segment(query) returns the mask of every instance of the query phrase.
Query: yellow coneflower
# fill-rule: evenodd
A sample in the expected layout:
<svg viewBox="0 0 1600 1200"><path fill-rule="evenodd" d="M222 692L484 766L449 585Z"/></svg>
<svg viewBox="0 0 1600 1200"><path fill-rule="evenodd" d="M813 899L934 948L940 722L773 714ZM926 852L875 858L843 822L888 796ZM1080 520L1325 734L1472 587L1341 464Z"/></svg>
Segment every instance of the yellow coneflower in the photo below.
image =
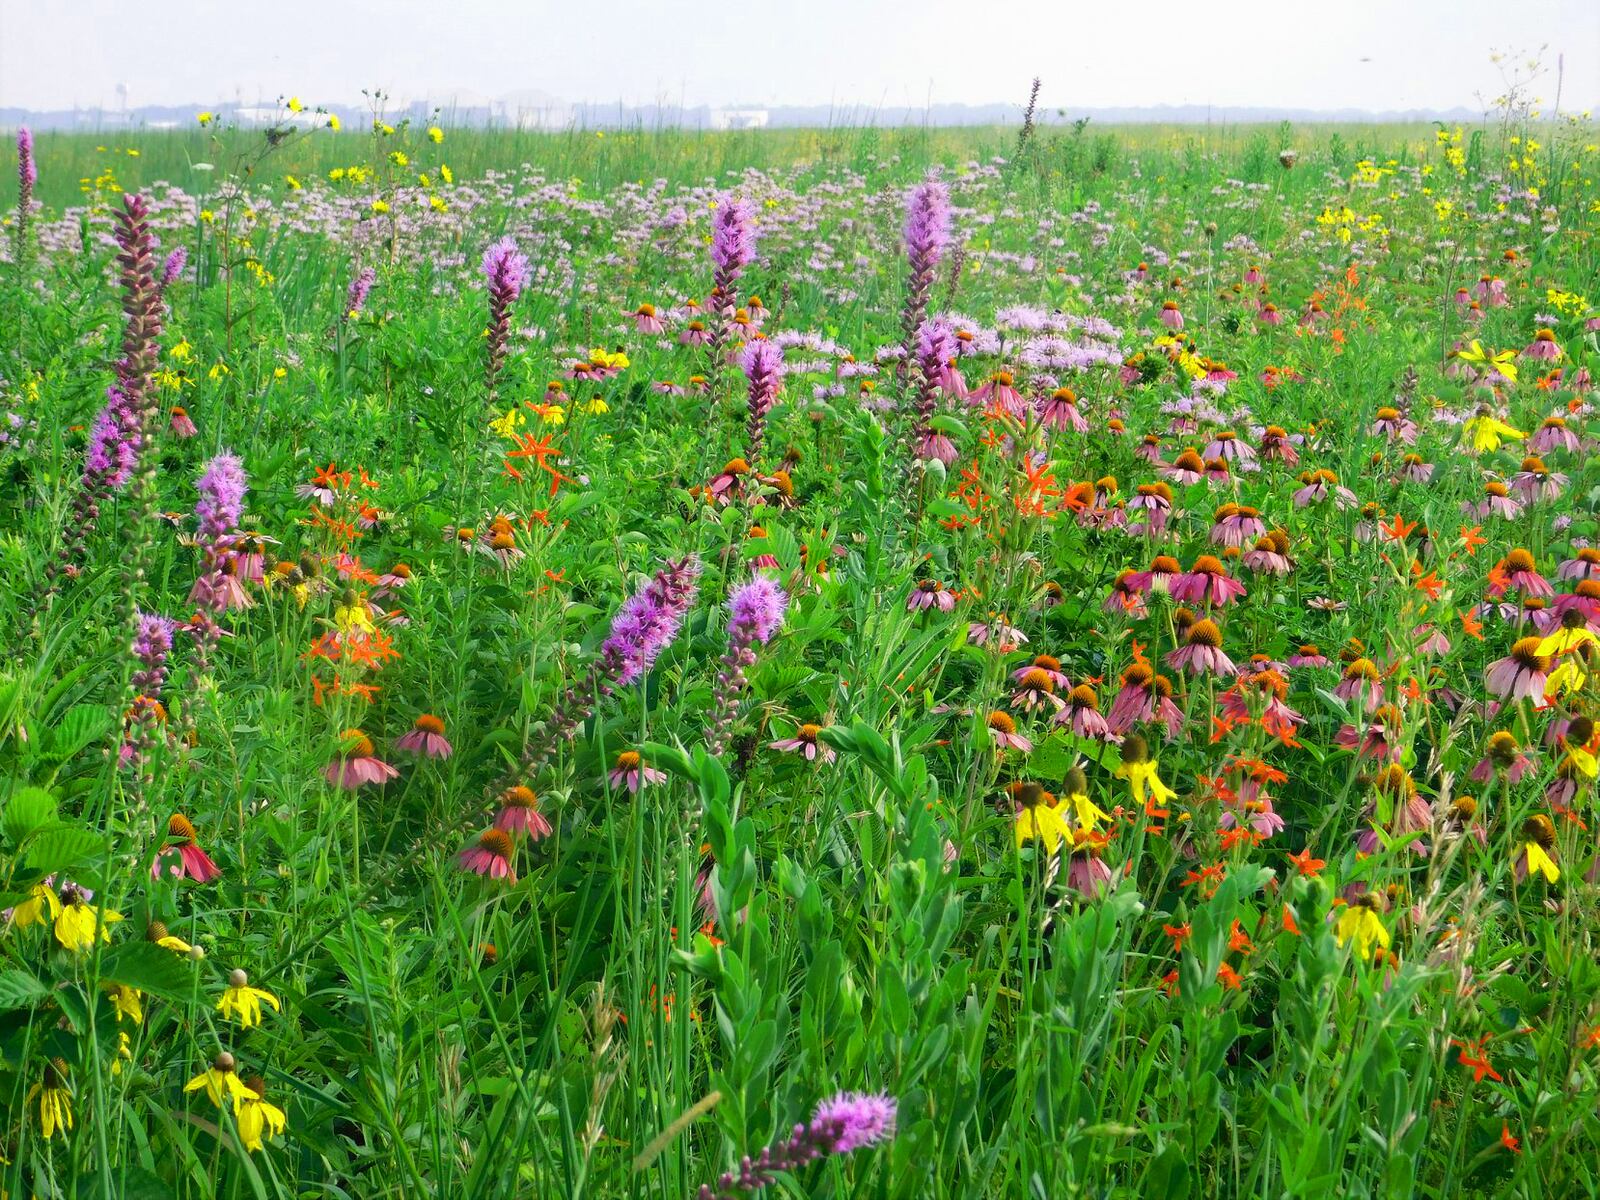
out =
<svg viewBox="0 0 1600 1200"><path fill-rule="evenodd" d="M1517 866L1517 876L1519 880L1530 877L1536 873L1543 875L1548 884L1555 884L1560 878L1560 870L1550 853L1556 842L1556 832L1550 817L1536 813L1525 820L1522 830L1524 842Z"/></svg>
<svg viewBox="0 0 1600 1200"><path fill-rule="evenodd" d="M54 933L61 945L70 951L79 952L92 948L97 939L108 944L111 940L108 926L123 919L122 915L108 909L99 911L86 902L80 892L70 887L63 890L63 903L54 923Z"/></svg>
<svg viewBox="0 0 1600 1200"><path fill-rule="evenodd" d="M1123 744L1121 765L1115 770L1115 776L1128 781L1133 800L1140 805L1145 804L1148 798L1159 804L1164 804L1178 795L1158 777L1159 762L1149 757L1148 744L1141 734L1128 734Z"/></svg>
<svg viewBox="0 0 1600 1200"><path fill-rule="evenodd" d="M195 948L190 944L170 934L165 924L158 922L152 922L147 926L146 935L146 940L164 948L182 954L191 954Z"/></svg>
<svg viewBox="0 0 1600 1200"><path fill-rule="evenodd" d="M262 1002L269 1004L274 1011L281 1012L281 1005L277 998L265 990L249 986L248 975L242 970L236 969L231 972L228 985L218 1002L217 1009L225 1017L236 1012L241 1027L246 1029L260 1025L262 1017Z"/></svg>
<svg viewBox="0 0 1600 1200"><path fill-rule="evenodd" d="M1023 782L1008 789L1018 806L1015 817L1014 834L1018 850L1029 841L1041 841L1048 855L1056 855L1063 841L1071 844L1072 832L1065 820L1065 814L1056 801L1056 797L1035 783Z"/></svg>
<svg viewBox="0 0 1600 1200"><path fill-rule="evenodd" d="M237 1074L235 1060L232 1054L224 1051L218 1054L207 1069L187 1082L184 1087L184 1092L189 1093L204 1089L217 1108L222 1108L231 1103L237 1116L247 1090Z"/></svg>
<svg viewBox="0 0 1600 1200"><path fill-rule="evenodd" d="M1387 951L1391 943L1391 938L1379 915L1379 908L1382 902L1378 893L1367 892L1358 896L1348 904L1336 923L1335 931L1337 943L1342 946L1354 939L1358 953L1364 958L1371 958L1375 947Z"/></svg>
<svg viewBox="0 0 1600 1200"><path fill-rule="evenodd" d="M236 1104L236 1121L240 1138L247 1151L263 1151L263 1134L269 1137L281 1135L286 1128L287 1118L283 1110L265 1100L265 1082L260 1076L254 1076L244 1083L244 1090Z"/></svg>
<svg viewBox="0 0 1600 1200"><path fill-rule="evenodd" d="M38 1096L41 1132L44 1139L49 1142L58 1129L65 1131L73 1128L72 1095L67 1079L69 1068L64 1060L58 1057L47 1061L43 1080L32 1087L27 1098L28 1103Z"/></svg>

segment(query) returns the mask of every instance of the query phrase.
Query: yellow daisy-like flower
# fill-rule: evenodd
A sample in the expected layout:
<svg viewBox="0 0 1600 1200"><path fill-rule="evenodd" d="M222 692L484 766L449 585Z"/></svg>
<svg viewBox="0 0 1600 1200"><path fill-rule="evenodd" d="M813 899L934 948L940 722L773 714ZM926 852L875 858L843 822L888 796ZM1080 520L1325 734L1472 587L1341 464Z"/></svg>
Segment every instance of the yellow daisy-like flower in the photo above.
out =
<svg viewBox="0 0 1600 1200"><path fill-rule="evenodd" d="M336 115L330 115L326 126L331 130L336 132L340 130L341 124L339 117Z"/></svg>
<svg viewBox="0 0 1600 1200"><path fill-rule="evenodd" d="M1527 874L1530 878L1536 874L1542 874L1548 883L1555 884L1561 876L1559 868L1547 851L1534 841L1525 842L1523 849L1525 856Z"/></svg>
<svg viewBox="0 0 1600 1200"><path fill-rule="evenodd" d="M1136 803L1144 803L1149 795L1158 803L1164 803L1176 797L1177 793L1168 787L1158 776L1159 763L1155 759L1135 762L1123 762L1115 772L1116 777L1126 779L1129 783L1133 798Z"/></svg>
<svg viewBox="0 0 1600 1200"><path fill-rule="evenodd" d="M1540 641L1536 650L1537 654L1543 656L1555 656L1567 654L1581 645L1600 645L1600 639L1583 624L1573 628L1559 627Z"/></svg>
<svg viewBox="0 0 1600 1200"><path fill-rule="evenodd" d="M122 915L110 910L100 912L76 896L71 902L63 906L54 923L54 933L61 945L70 951L79 952L92 948L97 938L107 944L111 940L108 926L123 919Z"/></svg>
<svg viewBox="0 0 1600 1200"><path fill-rule="evenodd" d="M440 144L444 139L444 133L438 126L430 126L427 131L427 135L434 144Z"/></svg>
<svg viewBox="0 0 1600 1200"><path fill-rule="evenodd" d="M1467 349L1457 351L1456 355L1462 361L1492 368L1511 382L1515 382L1517 378L1517 369L1515 364L1516 352L1509 349L1493 353L1487 352L1479 341L1473 340Z"/></svg>
<svg viewBox="0 0 1600 1200"><path fill-rule="evenodd" d="M1376 909L1377 899L1370 894L1364 894L1348 905L1338 919L1335 929L1336 940L1341 947L1354 939L1359 954L1364 958L1370 958L1375 947L1386 949L1390 946L1391 938Z"/></svg>
<svg viewBox="0 0 1600 1200"><path fill-rule="evenodd" d="M355 629L371 634L376 631L369 606L360 598L352 598L346 603L342 603L334 609L334 623L339 630L345 632Z"/></svg>
<svg viewBox="0 0 1600 1200"><path fill-rule="evenodd" d="M1111 820L1110 814L1099 808L1085 793L1073 793L1067 797L1072 806L1078 828L1091 832L1097 830L1101 822L1107 822Z"/></svg>
<svg viewBox="0 0 1600 1200"><path fill-rule="evenodd" d="M56 1058L47 1063L44 1080L29 1091L28 1103L38 1096L41 1133L46 1141L50 1140L58 1129L64 1131L73 1129L72 1094L67 1083L67 1066L63 1059Z"/></svg>
<svg viewBox="0 0 1600 1200"><path fill-rule="evenodd" d="M1498 449L1504 439L1522 440L1528 435L1489 415L1485 414L1470 419L1463 423L1463 430L1471 436L1473 449L1480 453L1491 452Z"/></svg>
<svg viewBox="0 0 1600 1200"><path fill-rule="evenodd" d="M1042 842L1048 854L1053 855L1057 853L1063 840L1071 843L1072 833L1066 822L1063 809L1059 806L1042 802L1022 807L1017 814L1014 832L1018 849L1031 840L1038 840Z"/></svg>
<svg viewBox="0 0 1600 1200"><path fill-rule="evenodd" d="M543 424L557 426L564 424L566 420L565 410L561 405L547 404L531 405Z"/></svg>
<svg viewBox="0 0 1600 1200"><path fill-rule="evenodd" d="M183 940L170 934L164 924L159 922L153 922L147 927L145 939L163 948L182 954L189 954L193 949L192 945Z"/></svg>
<svg viewBox="0 0 1600 1200"><path fill-rule="evenodd" d="M246 1092L236 1110L236 1120L240 1138L248 1151L260 1151L264 1149L263 1134L269 1137L281 1135L286 1127L286 1115L283 1110L265 1100L265 1082L256 1076L245 1084Z"/></svg>
<svg viewBox="0 0 1600 1200"><path fill-rule="evenodd" d="M61 914L62 905L53 890L47 884L39 883L31 889L27 899L15 906L12 916L13 923L20 928L54 921Z"/></svg>
<svg viewBox="0 0 1600 1200"><path fill-rule="evenodd" d="M230 974L229 985L218 1002L217 1010L225 1016L236 1014L242 1029L260 1025L262 1017L262 1002L268 1003L275 1012L281 1012L281 1005L277 998L265 990L249 986L248 977L244 971L236 969Z"/></svg>
<svg viewBox="0 0 1600 1200"><path fill-rule="evenodd" d="M220 1109L231 1103L237 1116L244 1098L250 1094L236 1073L234 1057L229 1053L221 1052L216 1057L210 1067L187 1082L184 1088L185 1094L204 1089L214 1104Z"/></svg>
<svg viewBox="0 0 1600 1200"><path fill-rule="evenodd" d="M589 400L585 406L585 411L590 414L595 415L601 415L609 412L609 406L603 398L596 396Z"/></svg>
<svg viewBox="0 0 1600 1200"><path fill-rule="evenodd" d="M488 427L490 431L504 437L514 437L516 429L526 423L526 416L518 407L512 407L501 417L496 418L490 421Z"/></svg>
<svg viewBox="0 0 1600 1200"><path fill-rule="evenodd" d="M1588 676L1575 657L1564 660L1547 678L1545 688L1545 697L1551 698L1564 694L1571 694L1582 690Z"/></svg>
<svg viewBox="0 0 1600 1200"><path fill-rule="evenodd" d="M143 1024L142 996L138 990L121 984L115 984L108 987L109 997L119 1023L126 1018L136 1025Z"/></svg>
<svg viewBox="0 0 1600 1200"><path fill-rule="evenodd" d="M287 107L291 113L298 113L302 111L304 106L301 100L297 97L291 97L288 101Z"/></svg>
<svg viewBox="0 0 1600 1200"><path fill-rule="evenodd" d="M209 126L215 119L215 114L209 111L205 111L197 114L197 122L202 127Z"/></svg>

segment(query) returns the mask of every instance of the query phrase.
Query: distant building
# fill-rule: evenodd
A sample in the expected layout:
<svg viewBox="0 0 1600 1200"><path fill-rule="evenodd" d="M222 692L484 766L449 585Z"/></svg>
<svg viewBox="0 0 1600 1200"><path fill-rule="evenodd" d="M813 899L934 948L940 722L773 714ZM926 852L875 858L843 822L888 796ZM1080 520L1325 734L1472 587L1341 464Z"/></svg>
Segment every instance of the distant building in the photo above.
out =
<svg viewBox="0 0 1600 1200"><path fill-rule="evenodd" d="M765 128L769 125L770 115L768 109L735 109L715 108L709 112L709 127L715 130L739 130Z"/></svg>
<svg viewBox="0 0 1600 1200"><path fill-rule="evenodd" d="M497 125L520 129L560 130L570 127L575 120L572 106L552 95L533 89L505 93L489 103L490 119Z"/></svg>
<svg viewBox="0 0 1600 1200"><path fill-rule="evenodd" d="M240 107L227 114L232 121L242 126L288 126L310 129L326 123L326 118L308 110L293 112L282 106L276 107Z"/></svg>

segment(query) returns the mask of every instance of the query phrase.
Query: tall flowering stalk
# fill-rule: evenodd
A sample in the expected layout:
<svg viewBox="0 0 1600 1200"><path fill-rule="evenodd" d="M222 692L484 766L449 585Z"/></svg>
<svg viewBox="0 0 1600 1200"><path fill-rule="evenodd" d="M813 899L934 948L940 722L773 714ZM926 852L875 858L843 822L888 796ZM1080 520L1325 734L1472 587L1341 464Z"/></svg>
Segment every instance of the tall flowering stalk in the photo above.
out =
<svg viewBox="0 0 1600 1200"><path fill-rule="evenodd" d="M138 797L134 807L142 807L142 798L152 778L150 773L151 749L162 735L168 715L162 697L169 671L169 662L177 623L170 618L141 612L137 614L130 652L135 665L131 683L134 699L128 711L123 743L119 752L119 761L133 770Z"/></svg>
<svg viewBox="0 0 1600 1200"><path fill-rule="evenodd" d="M486 385L491 403L496 396L498 380L505 361L509 336L511 309L532 277L529 261L518 249L514 240L509 235L492 244L485 252L482 265L489 291L489 325L487 335ZM356 287L362 276L352 284L350 299L364 302L366 294L365 288L357 296Z"/></svg>
<svg viewBox="0 0 1600 1200"><path fill-rule="evenodd" d="M741 694L747 685L746 671L756 662L755 645L767 643L782 626L788 603L786 592L765 575L758 575L734 591L729 600L728 649L721 661L722 666L715 681L712 718L707 740L710 753L719 757L727 749Z"/></svg>
<svg viewBox="0 0 1600 1200"><path fill-rule="evenodd" d="M347 320L355 320L362 312L376 279L375 269L369 266L361 270L351 281L348 287L344 315ZM494 321L494 304L493 281L491 277L491 327ZM504 349L502 343L501 353L503 358Z"/></svg>
<svg viewBox="0 0 1600 1200"><path fill-rule="evenodd" d="M116 215L115 236L123 297L124 329L115 388L138 432L135 461L129 481L130 519L123 554L123 586L128 625L131 629L144 577L144 567L151 541L151 519L154 513L157 457L151 450L160 430L160 404L153 377L157 365L164 307L155 267L156 241L150 228L148 204L141 195L124 195L123 207Z"/></svg>
<svg viewBox="0 0 1600 1200"><path fill-rule="evenodd" d="M749 462L754 465L760 457L764 442L766 417L777 401L783 372L783 349L773 342L763 339L749 342L740 357L740 365L748 381L747 453Z"/></svg>
<svg viewBox="0 0 1600 1200"><path fill-rule="evenodd" d="M950 200L947 186L936 180L927 180L912 189L907 204L904 234L908 265L907 292L902 321L908 355L914 348L912 343L925 316L938 266L950 242Z"/></svg>
<svg viewBox="0 0 1600 1200"><path fill-rule="evenodd" d="M734 1200L759 1191L776 1181L777 1176L829 1156L845 1154L886 1141L894 1136L897 1113L896 1100L883 1094L840 1093L819 1105L809 1123L795 1125L789 1137L763 1149L757 1157L744 1156L737 1171L724 1172L715 1186L702 1185L695 1200Z"/></svg>
<svg viewBox="0 0 1600 1200"><path fill-rule="evenodd" d="M953 331L946 321L936 319L923 321L918 328L915 341L916 389L916 424L914 432L914 452L917 459L924 461L939 460L947 465L957 458L956 449L948 438L933 431L931 423L935 411L940 381L956 351L957 344Z"/></svg>
<svg viewBox="0 0 1600 1200"><path fill-rule="evenodd" d="M188 248L180 244L166 256L158 284L158 288L163 297L172 284L180 277L188 262Z"/></svg>
<svg viewBox="0 0 1600 1200"><path fill-rule="evenodd" d="M241 460L229 452L214 456L195 486L200 495L194 510L198 525L196 540L201 553L201 570L190 593L190 601L197 607L188 629L195 642L195 674L203 687L210 679L211 656L222 635L216 617L231 608L249 606L250 601L238 578L234 546L248 484Z"/></svg>
<svg viewBox="0 0 1600 1200"><path fill-rule="evenodd" d="M724 366L722 352L728 338L731 319L738 308L736 285L744 270L755 258L756 233L752 209L744 200L725 195L717 204L713 217L712 241L710 251L713 264L713 288L707 305L716 316L712 323L710 342L715 369L720 372Z"/></svg>
<svg viewBox="0 0 1600 1200"><path fill-rule="evenodd" d="M628 599L617 612L598 656L578 682L566 688L545 725L543 743L524 753L523 766L530 774L545 764L562 742L569 741L603 698L644 678L667 647L674 641L696 598L701 565L697 558L691 556L666 562L645 587Z"/></svg>
<svg viewBox="0 0 1600 1200"><path fill-rule="evenodd" d="M31 219L33 190L37 181L38 173L34 152L33 135L28 127L20 127L17 133L18 192L15 231L15 250L14 259L20 272L24 263L24 256L28 246L28 227Z"/></svg>

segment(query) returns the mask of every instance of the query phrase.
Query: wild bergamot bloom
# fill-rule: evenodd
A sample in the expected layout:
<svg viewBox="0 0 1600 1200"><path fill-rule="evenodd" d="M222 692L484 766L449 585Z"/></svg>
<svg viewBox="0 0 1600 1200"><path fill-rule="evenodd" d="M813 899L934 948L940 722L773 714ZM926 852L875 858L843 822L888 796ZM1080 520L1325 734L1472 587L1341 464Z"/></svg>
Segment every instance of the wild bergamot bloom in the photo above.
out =
<svg viewBox="0 0 1600 1200"><path fill-rule="evenodd" d="M1353 939L1359 954L1364 958L1371 958L1374 946L1387 950L1390 945L1390 935L1377 912L1382 900L1376 892L1365 892L1350 901L1336 923L1335 932L1338 943L1342 946Z"/></svg>
<svg viewBox="0 0 1600 1200"><path fill-rule="evenodd" d="M236 1121L240 1138L248 1151L263 1151L263 1134L269 1137L281 1135L286 1128L286 1115L283 1110L265 1100L265 1081L256 1075L244 1083L245 1091L236 1106Z"/></svg>
<svg viewBox="0 0 1600 1200"><path fill-rule="evenodd" d="M184 1088L185 1094L203 1089L219 1109L231 1103L237 1116L245 1096L250 1094L236 1072L236 1065L233 1055L225 1051L219 1053L207 1069L187 1082Z"/></svg>
<svg viewBox="0 0 1600 1200"><path fill-rule="evenodd" d="M92 948L97 938L107 944L111 940L108 926L123 919L122 915L110 910L98 911L87 902L81 890L70 885L63 889L61 910L55 919L54 930L57 939L68 951L79 952Z"/></svg>
<svg viewBox="0 0 1600 1200"><path fill-rule="evenodd" d="M248 976L243 970L235 969L230 974L229 985L220 999L217 1008L225 1017L236 1013L242 1029L261 1024L262 1002L269 1004L274 1011L281 1012L280 1000L267 991L249 986Z"/></svg>
<svg viewBox="0 0 1600 1200"><path fill-rule="evenodd" d="M57 1129L69 1130L74 1126L71 1099L72 1094L67 1081L68 1066L63 1059L53 1058L46 1065L43 1081L32 1086L28 1098L29 1103L38 1096L41 1131L47 1141L53 1137Z"/></svg>

